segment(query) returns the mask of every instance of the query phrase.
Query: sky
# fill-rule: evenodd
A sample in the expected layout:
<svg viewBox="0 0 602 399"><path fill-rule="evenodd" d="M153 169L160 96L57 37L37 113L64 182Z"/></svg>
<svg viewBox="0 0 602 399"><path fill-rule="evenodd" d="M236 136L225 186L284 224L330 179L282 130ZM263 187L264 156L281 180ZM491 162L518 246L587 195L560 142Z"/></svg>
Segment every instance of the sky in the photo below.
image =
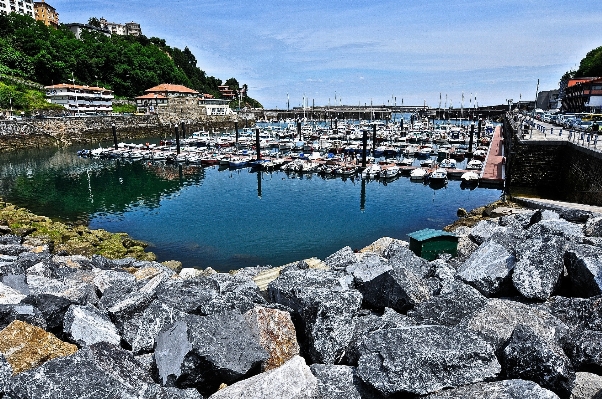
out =
<svg viewBox="0 0 602 399"><path fill-rule="evenodd" d="M87 22L90 17L103 17L111 22L122 23L133 21L140 23L144 36L164 38L169 46L190 49L196 57L200 68L224 81L232 77L249 86L249 95L268 108L286 109L289 97L290 107L306 105L395 105L462 106L507 104L508 100L535 100L536 91L556 89L563 73L576 68L588 52L602 45L602 9L598 0L383 0L294 0L227 1L185 0L48 0L56 8L62 23Z"/></svg>

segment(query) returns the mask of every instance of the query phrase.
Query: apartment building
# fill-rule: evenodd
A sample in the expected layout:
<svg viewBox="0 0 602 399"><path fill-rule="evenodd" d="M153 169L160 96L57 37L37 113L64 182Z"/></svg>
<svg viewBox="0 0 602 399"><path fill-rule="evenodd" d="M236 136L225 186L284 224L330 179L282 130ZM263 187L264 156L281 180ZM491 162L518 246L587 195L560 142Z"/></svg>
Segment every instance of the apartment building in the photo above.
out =
<svg viewBox="0 0 602 399"><path fill-rule="evenodd" d="M133 21L125 24L121 24L107 21L106 19L101 17L99 20L102 28L108 30L112 34L126 36L124 35L134 36L138 36L142 35L141 28L140 24Z"/></svg>
<svg viewBox="0 0 602 399"><path fill-rule="evenodd" d="M59 28L59 15L54 7L45 2L44 0L34 2L34 11L35 19L43 22L47 26L52 26L55 28Z"/></svg>
<svg viewBox="0 0 602 399"><path fill-rule="evenodd" d="M6 15L14 12L22 15L26 15L35 18L34 9L34 4L33 0L0 0L0 13Z"/></svg>
<svg viewBox="0 0 602 399"><path fill-rule="evenodd" d="M106 114L112 112L112 101L114 97L112 91L104 88L97 87L83 86L71 84L57 84L59 85L45 86L46 94L48 102L61 105L72 114Z"/></svg>

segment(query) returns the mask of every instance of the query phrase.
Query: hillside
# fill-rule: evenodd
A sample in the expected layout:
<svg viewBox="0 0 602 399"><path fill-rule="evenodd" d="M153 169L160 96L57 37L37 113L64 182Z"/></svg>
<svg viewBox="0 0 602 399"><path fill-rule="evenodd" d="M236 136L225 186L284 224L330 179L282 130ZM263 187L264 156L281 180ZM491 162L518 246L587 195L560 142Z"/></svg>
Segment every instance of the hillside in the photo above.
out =
<svg viewBox="0 0 602 399"><path fill-rule="evenodd" d="M0 74L15 76L47 85L72 82L79 84L94 86L102 86L112 89L117 97L132 98L142 94L144 90L162 83L181 84L201 92L220 97L218 87L223 81L207 74L197 66L197 60L188 48L182 50L168 46L164 39L144 37L118 36L107 37L99 33L85 32L79 41L65 26L58 29L49 28L29 17L16 14L0 15ZM8 109L8 97L0 95L0 107ZM249 98L250 102L257 103Z"/></svg>

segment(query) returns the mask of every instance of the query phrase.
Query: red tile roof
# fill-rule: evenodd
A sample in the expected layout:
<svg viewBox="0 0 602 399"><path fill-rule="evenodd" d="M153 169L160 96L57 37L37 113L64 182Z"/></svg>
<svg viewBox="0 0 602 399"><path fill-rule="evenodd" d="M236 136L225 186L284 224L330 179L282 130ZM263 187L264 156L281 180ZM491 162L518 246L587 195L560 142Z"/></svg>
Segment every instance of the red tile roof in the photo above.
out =
<svg viewBox="0 0 602 399"><path fill-rule="evenodd" d="M105 88L89 86L85 86L70 84L61 83L56 85L46 86L45 87L46 90L59 89L66 89L68 88L80 90L98 91L113 92L110 90Z"/></svg>
<svg viewBox="0 0 602 399"><path fill-rule="evenodd" d="M168 84L162 84L146 90L144 91L148 93L161 92L183 93L190 94L200 94L196 91L182 85Z"/></svg>
<svg viewBox="0 0 602 399"><path fill-rule="evenodd" d="M134 99L166 99L168 98L160 94L152 93L147 93L147 94L140 96L139 96Z"/></svg>

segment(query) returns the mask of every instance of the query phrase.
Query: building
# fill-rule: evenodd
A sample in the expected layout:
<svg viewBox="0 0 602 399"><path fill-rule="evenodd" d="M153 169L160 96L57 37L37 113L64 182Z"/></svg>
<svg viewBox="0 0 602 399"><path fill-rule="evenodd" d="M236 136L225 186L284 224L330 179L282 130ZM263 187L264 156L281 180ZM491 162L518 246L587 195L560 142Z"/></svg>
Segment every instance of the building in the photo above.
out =
<svg viewBox="0 0 602 399"><path fill-rule="evenodd" d="M34 9L35 19L43 22L47 26L51 26L55 28L59 28L59 14L57 13L55 8L51 6L43 0L34 2Z"/></svg>
<svg viewBox="0 0 602 399"><path fill-rule="evenodd" d="M64 24L70 31L74 33L74 34L77 39L81 39L81 33L84 31L97 32L109 37L112 35L108 30L100 28L90 25L86 24L74 23Z"/></svg>
<svg viewBox="0 0 602 399"><path fill-rule="evenodd" d="M230 100L216 99L212 96L207 94L201 94L194 90L181 85L169 84L161 84L145 91L145 94L136 98L137 111L145 113L154 113L167 112L174 109L182 113L184 109L189 112L205 114L209 116L223 116L234 114L229 106Z"/></svg>
<svg viewBox="0 0 602 399"><path fill-rule="evenodd" d="M562 101L562 109L566 112L573 112L577 113L582 112L590 112L602 110L602 77L583 77L585 78L570 79L565 90L565 95Z"/></svg>
<svg viewBox="0 0 602 399"><path fill-rule="evenodd" d="M137 36L141 36L142 34L140 24L133 22L133 21L125 24L121 24L107 21L107 20L101 17L99 20L102 28L108 30L112 34L126 36L124 35Z"/></svg>
<svg viewBox="0 0 602 399"><path fill-rule="evenodd" d="M135 98L138 112L152 113L156 113L159 107L164 107L168 105L170 99L179 98L196 98L199 96L199 92L186 87L182 85L168 84L162 84L146 90L144 95Z"/></svg>
<svg viewBox="0 0 602 399"><path fill-rule="evenodd" d="M132 22L127 23L125 24L126 30L126 34L130 36L141 36L142 34L140 24L136 23L132 21Z"/></svg>
<svg viewBox="0 0 602 399"><path fill-rule="evenodd" d="M222 116L231 115L234 113L229 105L230 100L212 98L212 96L202 96L199 100L199 105L206 108L206 112L208 116Z"/></svg>
<svg viewBox="0 0 602 399"><path fill-rule="evenodd" d="M223 86L218 86L218 88L223 98L232 100L236 98L236 93L235 91L230 89L230 87L226 85L221 85Z"/></svg>
<svg viewBox="0 0 602 399"><path fill-rule="evenodd" d="M112 91L104 88L96 87L82 86L71 84L57 84L59 85L46 86L45 89L48 102L64 106L71 114L107 114L112 112L112 102L114 97Z"/></svg>
<svg viewBox="0 0 602 399"><path fill-rule="evenodd" d="M26 15L32 17L30 18L35 18L34 9L34 5L33 0L0 0L0 13L6 15L14 12L22 15Z"/></svg>
<svg viewBox="0 0 602 399"><path fill-rule="evenodd" d="M538 93L537 100L536 108L541 109L545 111L551 110L555 110L559 109L561 105L559 99L559 90L551 90L549 91L541 91Z"/></svg>

